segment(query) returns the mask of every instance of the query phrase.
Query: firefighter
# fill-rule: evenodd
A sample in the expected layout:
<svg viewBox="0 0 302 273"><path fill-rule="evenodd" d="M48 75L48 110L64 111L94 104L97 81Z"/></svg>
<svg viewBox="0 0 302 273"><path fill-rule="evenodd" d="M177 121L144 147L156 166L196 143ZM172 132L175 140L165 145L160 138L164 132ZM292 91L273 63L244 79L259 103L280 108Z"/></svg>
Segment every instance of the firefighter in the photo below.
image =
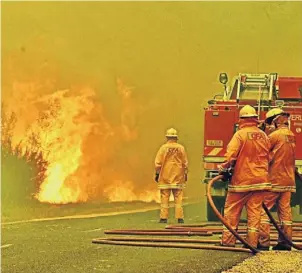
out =
<svg viewBox="0 0 302 273"><path fill-rule="evenodd" d="M185 149L181 144L177 143L178 138L177 131L173 128L167 129L166 136L167 142L161 146L156 156L155 161L155 179L158 183L158 187L160 191L161 200L160 219L159 223L167 223L168 216L169 202L169 198L172 191L174 197L175 209L175 218L177 218L179 223L184 223L184 215L182 205L183 194L183 190L186 186L188 169L188 164L187 155Z"/></svg>
<svg viewBox="0 0 302 273"><path fill-rule="evenodd" d="M265 191L271 188L271 183L268 182L269 141L267 136L262 130L257 127L258 123L256 111L252 106L246 105L240 110L239 129L234 135L227 147L227 151L225 155L226 161L218 166L220 173L224 172L227 168L233 168L233 175L228 187L228 191L224 211L224 217L233 229L237 229L240 219L241 211L245 205L247 213L247 240L250 245L257 247L259 233L261 209ZM223 231L221 245L228 246L235 246L236 239L224 226Z"/></svg>
<svg viewBox="0 0 302 273"><path fill-rule="evenodd" d="M269 136L271 145L270 152L269 180L272 184L272 189L266 196L264 202L268 209L272 209L273 206L276 205L279 218L283 231L291 241L292 235L292 216L290 203L291 199L291 194L296 191L295 182L295 137L288 127L289 125L289 114L278 108L269 110L266 115L266 123L271 126L273 125L275 129ZM259 243L258 249L268 250L270 245L270 225L269 218L263 209L261 216L261 221ZM273 250L291 250L291 247L285 242L283 238L279 236L277 245L273 247Z"/></svg>

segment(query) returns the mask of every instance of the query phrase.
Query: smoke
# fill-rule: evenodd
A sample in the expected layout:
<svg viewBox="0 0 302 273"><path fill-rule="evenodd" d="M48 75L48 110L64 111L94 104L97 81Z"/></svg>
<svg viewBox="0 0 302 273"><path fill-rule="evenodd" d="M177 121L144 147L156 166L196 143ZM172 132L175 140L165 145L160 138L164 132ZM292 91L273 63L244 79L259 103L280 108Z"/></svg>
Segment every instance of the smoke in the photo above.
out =
<svg viewBox="0 0 302 273"><path fill-rule="evenodd" d="M11 129L7 130L7 139L13 138L14 148L26 152L25 147L17 144L22 140L27 142L27 150L35 161L41 162L39 181L43 181L51 174L46 172L52 166L60 173L57 165L49 165L59 158L65 164L73 161L74 167L69 169L73 173L66 176L66 185L74 185L72 192L65 194L76 196L81 192L79 199L119 197L126 194L139 199L142 193L149 197L155 191L156 185L153 180L153 161L157 150L164 140L164 133L167 128L174 127L179 131L180 141L187 149L189 160L189 178L186 196L202 196L202 187L203 105L216 94L223 91L217 80L219 72L228 72L229 78L242 72L276 72L284 76L301 76L301 39L297 39L301 34L301 3L248 3L192 2L164 3L150 2L140 3L132 2L122 3L114 2L74 3L36 2L28 3L7 2L2 4L2 98L7 116L12 122L14 137L10 136ZM42 141L47 149L72 147L76 150L66 149L74 156L72 161L65 162L62 153L51 156L39 149L33 153L34 147L40 147ZM33 129L48 132L48 139L43 132L30 139L30 133ZM53 140L60 133L64 144ZM65 110L72 105L76 107L71 112ZM43 114L47 116L46 120L38 122ZM64 137L73 133L73 138Z"/></svg>
<svg viewBox="0 0 302 273"><path fill-rule="evenodd" d="M93 199L100 198L112 201L129 201L136 200L149 201L159 200L153 183L149 183L151 176L147 170L150 166L149 162L143 160L145 151L138 146L140 133L139 120L144 111L144 101L137 95L134 87L128 87L121 78L117 78L115 88L112 92L113 102L109 103L103 103L101 98L96 96L96 90L87 84L78 84L76 80L69 88L60 90L58 80L51 71L50 67L43 67L43 73L27 73L26 78L22 73L23 69L16 54L13 63L11 58L4 58L4 68L8 68L7 61L10 69L4 69L5 78L4 93L2 104L2 144L14 154L35 161L39 171L36 198L43 202L59 203L82 202ZM110 108L114 108L114 115L110 115Z"/></svg>

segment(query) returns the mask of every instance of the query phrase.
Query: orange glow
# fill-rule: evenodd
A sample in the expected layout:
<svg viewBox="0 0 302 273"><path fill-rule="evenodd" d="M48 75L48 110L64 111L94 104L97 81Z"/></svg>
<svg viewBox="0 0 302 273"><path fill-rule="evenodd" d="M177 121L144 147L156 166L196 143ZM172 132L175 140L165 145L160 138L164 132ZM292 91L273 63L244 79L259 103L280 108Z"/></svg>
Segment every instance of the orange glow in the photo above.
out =
<svg viewBox="0 0 302 273"><path fill-rule="evenodd" d="M35 196L41 202L61 204L85 202L90 199L103 197L111 202L140 200L146 202L159 201L158 192L154 186L150 191L149 187L155 183L151 181L144 188L135 186L125 169L123 160L117 161L127 143L135 143L138 137L137 119L142 108L133 97L133 90L125 85L118 79L117 84L117 95L120 102L120 120L118 124L111 122L106 116L104 106L97 97L94 90L86 87L42 93L43 85L39 82L15 81L12 85L11 95L3 99L2 143L10 148L13 153L19 156L24 156L30 160L34 159L40 169L40 186ZM125 160L137 161L136 156L130 155Z"/></svg>
<svg viewBox="0 0 302 273"><path fill-rule="evenodd" d="M108 187L105 191L108 198L110 202L121 201L129 201L142 200L146 202L150 202L154 201L158 203L160 203L160 197L159 192L155 191L140 191L139 193L135 193L135 188L132 182L130 181L114 181L113 185Z"/></svg>

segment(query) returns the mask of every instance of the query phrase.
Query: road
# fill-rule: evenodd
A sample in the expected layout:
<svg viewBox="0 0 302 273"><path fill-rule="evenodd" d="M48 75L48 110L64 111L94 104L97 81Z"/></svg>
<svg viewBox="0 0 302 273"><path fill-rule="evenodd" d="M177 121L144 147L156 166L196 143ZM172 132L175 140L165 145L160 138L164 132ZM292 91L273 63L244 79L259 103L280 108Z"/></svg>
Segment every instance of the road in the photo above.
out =
<svg viewBox="0 0 302 273"><path fill-rule="evenodd" d="M123 214L112 215L64 219L50 219L43 221L25 221L2 225L2 240L1 244L2 260L2 272L26 272L35 273L47 272L66 273L87 272L134 273L142 272L146 273L161 272L192 272L217 273L227 269L247 258L251 254L216 251L210 251L183 249L167 249L100 245L92 244L91 239L105 236L103 232L106 229L131 228L147 229L156 228L164 228L163 224L158 224L158 210ZM186 223L192 224L200 222L202 217L199 212L204 208L199 204L193 204L185 206ZM169 223L175 223L174 219Z"/></svg>

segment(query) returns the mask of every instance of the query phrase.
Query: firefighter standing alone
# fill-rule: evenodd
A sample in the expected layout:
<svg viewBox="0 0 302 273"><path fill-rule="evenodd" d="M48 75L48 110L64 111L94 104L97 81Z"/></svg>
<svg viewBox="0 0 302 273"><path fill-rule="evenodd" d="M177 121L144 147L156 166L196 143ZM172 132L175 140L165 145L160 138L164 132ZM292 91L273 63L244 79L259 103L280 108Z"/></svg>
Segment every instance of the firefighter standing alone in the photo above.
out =
<svg viewBox="0 0 302 273"><path fill-rule="evenodd" d="M226 162L217 167L221 172L228 168L233 167L233 175L230 183L228 189L224 211L224 217L233 229L237 229L239 223L241 212L245 205L247 214L247 242L254 247L257 247L259 232L261 212L265 191L271 188L271 184L268 180L269 148L270 146L267 135L257 127L258 123L257 116L255 109L248 104L240 110L239 129L234 135L227 147ZM224 226L221 244L225 246L235 246L236 239Z"/></svg>
<svg viewBox="0 0 302 273"><path fill-rule="evenodd" d="M161 201L160 218L160 223L167 223L169 206L169 198L172 192L174 197L175 209L175 218L177 218L179 223L184 223L184 215L182 205L183 194L183 190L186 185L187 180L188 164L187 155L185 149L181 144L177 143L178 138L177 131L173 128L167 129L166 136L167 142L161 146L156 156L155 161L155 179L158 183L158 187L160 190Z"/></svg>
<svg viewBox="0 0 302 273"><path fill-rule="evenodd" d="M292 235L292 216L290 202L292 192L296 192L295 179L295 135L288 129L289 121L288 122L289 114L278 108L269 111L266 115L266 123L269 125L274 125L275 129L269 136L270 142L271 143L270 154L269 180L272 184L272 189L265 197L264 203L270 210L276 204L279 218L283 231L291 241ZM270 222L268 217L264 210L261 212L261 222L259 243L258 248L265 250L268 250L270 245ZM279 235L278 244L272 248L274 250L289 250L292 248Z"/></svg>

